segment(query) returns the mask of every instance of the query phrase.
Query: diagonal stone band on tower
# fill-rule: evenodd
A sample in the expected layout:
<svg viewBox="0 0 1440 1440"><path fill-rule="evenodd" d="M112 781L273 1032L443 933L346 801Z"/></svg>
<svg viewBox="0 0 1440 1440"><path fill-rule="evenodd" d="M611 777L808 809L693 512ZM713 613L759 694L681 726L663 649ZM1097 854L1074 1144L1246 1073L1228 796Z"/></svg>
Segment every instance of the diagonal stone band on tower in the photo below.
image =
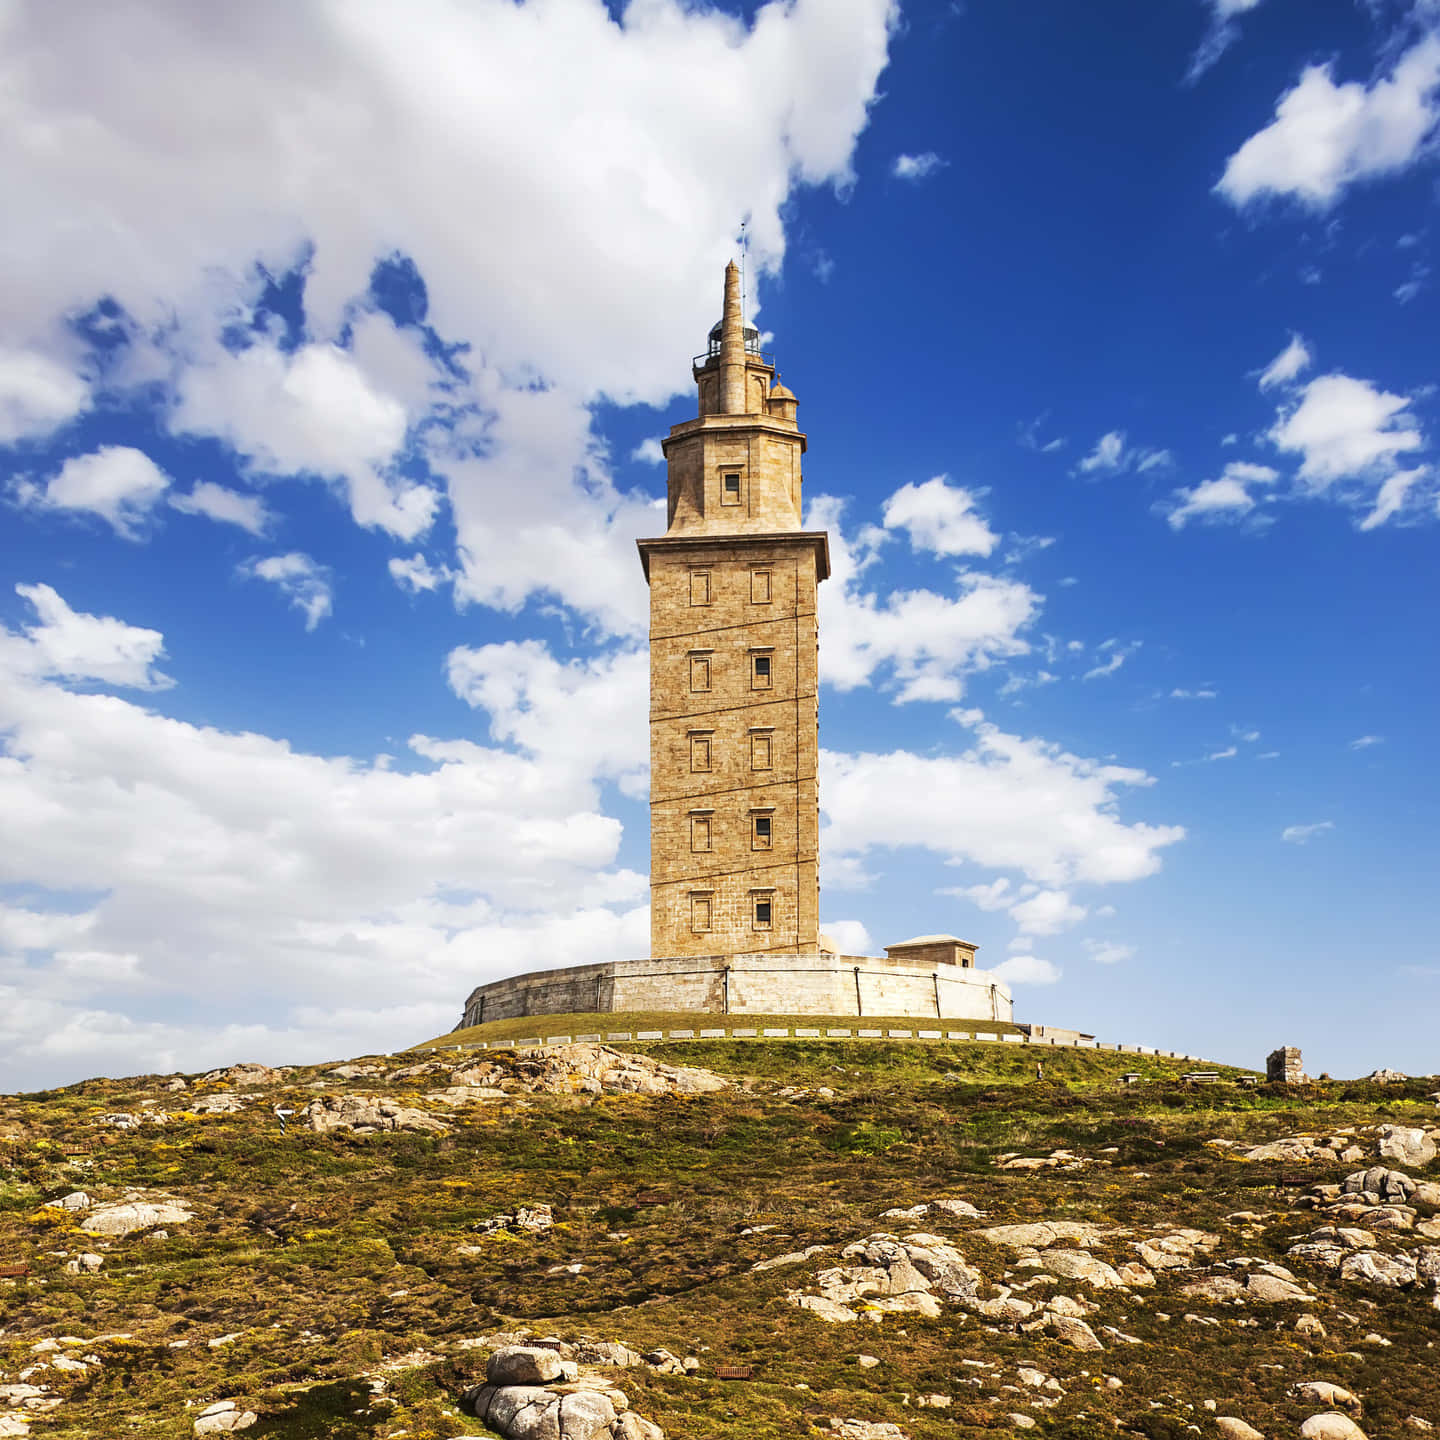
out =
<svg viewBox="0 0 1440 1440"><path fill-rule="evenodd" d="M801 528L801 462L807 443L797 424L795 395L776 381L774 363L760 351L758 331L743 322L738 267L732 262L726 270L723 316L693 367L699 398L698 418L674 426L663 443L668 469L668 529L663 537L638 542L650 590L652 955L668 957L747 953L814 954L819 950L817 590L830 571L827 534Z"/></svg>

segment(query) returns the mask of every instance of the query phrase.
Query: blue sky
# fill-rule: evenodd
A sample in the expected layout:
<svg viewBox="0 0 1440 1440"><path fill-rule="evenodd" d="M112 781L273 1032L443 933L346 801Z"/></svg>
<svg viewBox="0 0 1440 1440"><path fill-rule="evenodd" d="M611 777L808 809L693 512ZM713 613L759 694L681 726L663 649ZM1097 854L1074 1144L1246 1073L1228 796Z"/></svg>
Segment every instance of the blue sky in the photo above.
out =
<svg viewBox="0 0 1440 1440"><path fill-rule="evenodd" d="M258 4L234 18L146 3L64 8L23 0L0 14L10 112L0 144L6 289L0 344L0 1085L391 1048L449 1027L474 983L555 963L643 955L648 948L644 592L633 540L664 528L655 439L695 410L688 363L718 313L722 269L747 218L749 300L801 408L810 523L829 527L836 569L822 599L822 915L837 939L868 951L922 931L958 932L1013 983L1018 1016L1240 1062L1298 1043L1312 1071L1435 1070L1437 947L1436 378L1440 9L1430 0L1203 0L934 4L831 0L713 10L663 0Z"/></svg>

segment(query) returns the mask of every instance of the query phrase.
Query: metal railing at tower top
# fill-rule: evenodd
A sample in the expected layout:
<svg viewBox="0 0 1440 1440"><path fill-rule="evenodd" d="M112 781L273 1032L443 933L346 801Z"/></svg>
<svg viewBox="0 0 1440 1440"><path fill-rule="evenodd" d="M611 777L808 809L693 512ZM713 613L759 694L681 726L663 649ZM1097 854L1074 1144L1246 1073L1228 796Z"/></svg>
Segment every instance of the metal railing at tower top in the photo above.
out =
<svg viewBox="0 0 1440 1440"><path fill-rule="evenodd" d="M774 354L764 352L758 348L751 348L747 346L745 351L747 358L759 360L762 364L774 370L776 363ZM720 353L718 347L692 357L692 369L696 371L704 369L710 361L718 359Z"/></svg>

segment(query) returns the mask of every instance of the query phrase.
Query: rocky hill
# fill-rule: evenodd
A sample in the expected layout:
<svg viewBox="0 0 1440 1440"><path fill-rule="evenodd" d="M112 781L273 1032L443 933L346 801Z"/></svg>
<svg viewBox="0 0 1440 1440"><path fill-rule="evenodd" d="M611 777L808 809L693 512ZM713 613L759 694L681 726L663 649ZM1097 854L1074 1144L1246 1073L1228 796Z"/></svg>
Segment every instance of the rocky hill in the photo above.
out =
<svg viewBox="0 0 1440 1440"><path fill-rule="evenodd" d="M1024 1431L1069 1440L1126 1435L1331 1440L1425 1435L1440 1423L1440 1173L1434 1080L1291 1085L1184 1082L1184 1063L1072 1050L1037 1053L1004 1044L787 1040L471 1052L427 1050L294 1070L241 1065L199 1076L147 1076L0 1099L0 1436L432 1437L485 1434L519 1440L743 1440L813 1435L845 1440L951 1440Z"/></svg>

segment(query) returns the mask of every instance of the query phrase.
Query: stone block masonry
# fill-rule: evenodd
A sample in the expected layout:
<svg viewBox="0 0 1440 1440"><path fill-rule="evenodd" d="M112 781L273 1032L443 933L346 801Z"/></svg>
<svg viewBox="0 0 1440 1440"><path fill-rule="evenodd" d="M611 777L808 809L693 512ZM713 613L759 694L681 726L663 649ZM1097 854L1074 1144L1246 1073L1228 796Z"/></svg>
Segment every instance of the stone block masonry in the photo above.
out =
<svg viewBox="0 0 1440 1440"><path fill-rule="evenodd" d="M651 949L656 957L732 955L755 952L802 956L819 952L817 586L828 574L828 538L801 528L801 461L807 442L797 425L795 396L777 381L773 363L760 352L758 332L743 323L738 267L726 270L722 319L694 366L699 415L672 428L666 440L668 508L665 536L638 542L651 600Z"/></svg>
<svg viewBox="0 0 1440 1440"><path fill-rule="evenodd" d="M783 956L761 951L753 954L690 956L593 964L530 973L476 987L467 999L461 1024L466 1027L498 1020L552 1014L695 1011L713 1015L786 1014L841 1017L873 1015L1008 1022L1014 1018L1010 988L988 972L949 965L916 965L884 959L819 954Z"/></svg>
<svg viewBox="0 0 1440 1440"><path fill-rule="evenodd" d="M1292 1084L1304 1084L1308 1078L1302 1070L1302 1051L1297 1047L1280 1047L1268 1055L1266 1065L1267 1081Z"/></svg>

